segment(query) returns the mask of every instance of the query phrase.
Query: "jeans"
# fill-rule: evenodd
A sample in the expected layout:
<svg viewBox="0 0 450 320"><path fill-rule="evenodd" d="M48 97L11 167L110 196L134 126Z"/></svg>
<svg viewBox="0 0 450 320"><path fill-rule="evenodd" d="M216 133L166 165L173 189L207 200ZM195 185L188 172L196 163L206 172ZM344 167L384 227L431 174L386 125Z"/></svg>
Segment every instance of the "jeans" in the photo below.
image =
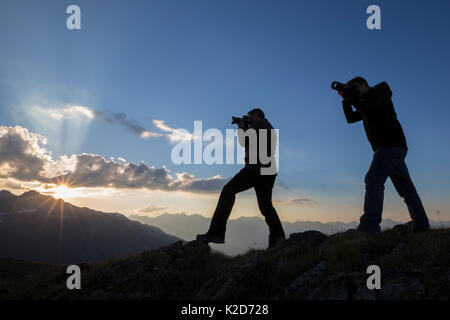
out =
<svg viewBox="0 0 450 320"><path fill-rule="evenodd" d="M276 211L272 204L272 191L276 177L276 175L261 175L259 169L244 167L241 171L236 174L222 189L218 203L211 222L210 227L208 232L221 237L225 237L226 224L232 210L235 200L235 195L240 192L247 190L253 187L256 193L259 208L269 228L269 240L274 241L279 238L284 238L285 236L280 220Z"/></svg>
<svg viewBox="0 0 450 320"><path fill-rule="evenodd" d="M420 198L412 181L405 162L407 150L400 148L380 148L375 151L371 165L365 177L365 184L366 190L365 194L364 213L360 220L359 230L379 230L382 218L382 214L384 195L384 184L389 176L397 192L404 200L408 208L409 213L414 224L414 229L418 231L429 229L429 222Z"/></svg>

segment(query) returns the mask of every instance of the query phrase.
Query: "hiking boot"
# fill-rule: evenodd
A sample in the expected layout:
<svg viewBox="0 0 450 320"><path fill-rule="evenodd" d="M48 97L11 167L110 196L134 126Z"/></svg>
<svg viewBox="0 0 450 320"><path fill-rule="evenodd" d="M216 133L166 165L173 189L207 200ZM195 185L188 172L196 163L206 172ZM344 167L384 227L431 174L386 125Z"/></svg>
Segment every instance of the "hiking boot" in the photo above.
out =
<svg viewBox="0 0 450 320"><path fill-rule="evenodd" d="M225 243L224 238L223 236L219 236L213 235L208 232L209 233L203 234L199 234L196 236L196 240L206 243L216 243L221 244Z"/></svg>
<svg viewBox="0 0 450 320"><path fill-rule="evenodd" d="M424 223L420 225L417 224L412 221L410 221L404 224L395 225L392 229L393 230L403 232L409 232L418 233L430 231L430 228L429 223Z"/></svg>

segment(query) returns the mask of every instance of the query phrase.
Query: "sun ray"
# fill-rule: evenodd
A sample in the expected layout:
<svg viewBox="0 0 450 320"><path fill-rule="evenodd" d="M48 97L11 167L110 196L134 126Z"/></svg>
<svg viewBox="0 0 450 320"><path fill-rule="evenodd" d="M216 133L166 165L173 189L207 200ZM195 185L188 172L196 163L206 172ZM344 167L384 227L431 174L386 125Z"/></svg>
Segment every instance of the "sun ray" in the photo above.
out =
<svg viewBox="0 0 450 320"><path fill-rule="evenodd" d="M51 198L47 198L47 199L41 202L37 207L37 209L38 209L42 207L47 203L49 203L47 202L54 200Z"/></svg>
<svg viewBox="0 0 450 320"><path fill-rule="evenodd" d="M58 201L52 198L48 198L42 203L50 202L48 201L53 201L50 207L43 217L42 216L42 220L37 227L34 236L37 237L41 234L47 223L48 217L50 216L54 209ZM42 207L42 206L43 205L39 206Z"/></svg>
<svg viewBox="0 0 450 320"><path fill-rule="evenodd" d="M64 201L60 200L56 200L58 201L60 205L59 220L59 236L58 234L59 240L59 247L60 255L62 252L63 235L64 213Z"/></svg>

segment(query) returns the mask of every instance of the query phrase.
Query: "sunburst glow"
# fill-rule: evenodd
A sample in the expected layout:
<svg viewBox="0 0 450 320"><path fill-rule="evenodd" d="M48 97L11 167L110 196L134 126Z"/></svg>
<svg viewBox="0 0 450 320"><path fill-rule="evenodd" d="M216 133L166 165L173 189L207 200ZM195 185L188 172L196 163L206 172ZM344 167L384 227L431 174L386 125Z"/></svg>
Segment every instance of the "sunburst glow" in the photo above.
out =
<svg viewBox="0 0 450 320"><path fill-rule="evenodd" d="M51 194L54 198L58 199L62 199L64 200L72 198L79 196L78 192L77 190L66 185L59 185L59 186L47 190L47 192Z"/></svg>

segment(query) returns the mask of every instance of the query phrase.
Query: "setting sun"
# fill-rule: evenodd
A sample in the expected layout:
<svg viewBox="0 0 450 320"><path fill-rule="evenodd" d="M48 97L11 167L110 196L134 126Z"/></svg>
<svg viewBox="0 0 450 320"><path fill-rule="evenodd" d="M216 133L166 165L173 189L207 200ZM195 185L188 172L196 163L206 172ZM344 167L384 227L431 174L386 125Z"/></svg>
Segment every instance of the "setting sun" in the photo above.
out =
<svg viewBox="0 0 450 320"><path fill-rule="evenodd" d="M78 196L78 194L76 190L71 188L66 185L61 185L54 188L47 190L50 191L53 197L57 199L64 199L73 198L77 196Z"/></svg>

